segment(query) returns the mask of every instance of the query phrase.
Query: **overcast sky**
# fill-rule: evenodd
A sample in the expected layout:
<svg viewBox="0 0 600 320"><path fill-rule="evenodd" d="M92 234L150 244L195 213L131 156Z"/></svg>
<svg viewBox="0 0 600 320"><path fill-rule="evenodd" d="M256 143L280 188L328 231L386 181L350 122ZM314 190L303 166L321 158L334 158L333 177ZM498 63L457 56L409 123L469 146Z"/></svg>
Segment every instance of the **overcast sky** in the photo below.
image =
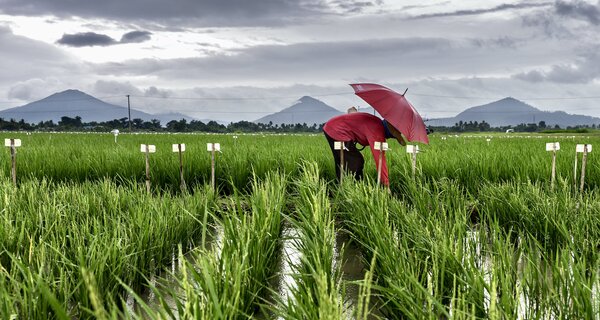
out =
<svg viewBox="0 0 600 320"><path fill-rule="evenodd" d="M407 97L425 118L451 117L466 108L491 102L510 95L543 110L600 116L600 2L596 0L553 1L549 0L448 0L126 0L81 1L75 7L72 0L0 0L0 109L22 105L66 89L78 89L111 103L126 106L125 95L130 94L133 108L153 113L180 112L202 119L208 118L228 121L253 120L291 105L302 96L312 96L340 110L352 105L367 106L362 100L354 95L349 83L370 82L382 84L398 91L408 90Z"/></svg>

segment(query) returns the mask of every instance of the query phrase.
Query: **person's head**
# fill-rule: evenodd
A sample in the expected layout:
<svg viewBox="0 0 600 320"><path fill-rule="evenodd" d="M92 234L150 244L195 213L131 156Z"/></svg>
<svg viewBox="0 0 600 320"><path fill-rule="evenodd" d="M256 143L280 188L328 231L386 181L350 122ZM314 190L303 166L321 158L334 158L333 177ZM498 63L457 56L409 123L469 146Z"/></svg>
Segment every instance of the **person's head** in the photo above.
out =
<svg viewBox="0 0 600 320"><path fill-rule="evenodd" d="M392 137L396 139L402 146L406 146L406 142L403 137L400 131L398 130L391 124L386 120L383 120L384 127L386 131L386 137Z"/></svg>
<svg viewBox="0 0 600 320"><path fill-rule="evenodd" d="M357 108L353 106L349 108L348 107L347 112L348 114L358 112Z"/></svg>

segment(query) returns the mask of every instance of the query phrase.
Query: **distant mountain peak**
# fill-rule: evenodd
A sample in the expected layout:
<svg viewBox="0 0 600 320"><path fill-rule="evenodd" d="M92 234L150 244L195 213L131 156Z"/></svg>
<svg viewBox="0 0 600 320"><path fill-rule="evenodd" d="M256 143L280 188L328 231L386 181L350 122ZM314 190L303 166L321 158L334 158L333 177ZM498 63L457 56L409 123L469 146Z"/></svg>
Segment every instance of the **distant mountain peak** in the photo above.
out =
<svg viewBox="0 0 600 320"><path fill-rule="evenodd" d="M127 108L107 103L79 90L71 89L56 93L39 100L35 101L22 106L0 110L0 118L9 119L23 119L29 123L36 123L43 121L51 120L58 122L63 116L74 117L78 116L87 122L95 121L97 122L108 121L128 117L129 113ZM139 118L146 121L157 119L164 123L174 119L179 120L183 118L190 119L194 118L180 113L164 115L157 115L151 114L135 109L131 109L131 119Z"/></svg>
<svg viewBox="0 0 600 320"><path fill-rule="evenodd" d="M78 90L74 89L69 89L61 92L55 93L47 97L40 100L38 101L46 101L63 100L61 101L68 100L86 99L93 100L98 100L98 99L88 94Z"/></svg>
<svg viewBox="0 0 600 320"><path fill-rule="evenodd" d="M562 127L578 125L590 125L599 123L600 119L588 116L568 114L562 111L550 112L544 112L526 103L512 97L508 97L483 105L468 108L454 117L435 119L427 123L434 126L452 126L460 121L464 122L475 121L479 122L484 121L495 127L501 126L516 125L523 123L537 123L542 120L548 125L553 125L557 124Z"/></svg>
<svg viewBox="0 0 600 320"><path fill-rule="evenodd" d="M280 124L284 123L287 124L306 123L310 125L313 124L322 124L332 117L341 114L341 112L319 100L309 96L303 96L292 105L276 113L266 116L254 121L254 122Z"/></svg>
<svg viewBox="0 0 600 320"><path fill-rule="evenodd" d="M317 99L314 98L309 96L302 96L298 101L303 103L307 103L316 102L323 103Z"/></svg>

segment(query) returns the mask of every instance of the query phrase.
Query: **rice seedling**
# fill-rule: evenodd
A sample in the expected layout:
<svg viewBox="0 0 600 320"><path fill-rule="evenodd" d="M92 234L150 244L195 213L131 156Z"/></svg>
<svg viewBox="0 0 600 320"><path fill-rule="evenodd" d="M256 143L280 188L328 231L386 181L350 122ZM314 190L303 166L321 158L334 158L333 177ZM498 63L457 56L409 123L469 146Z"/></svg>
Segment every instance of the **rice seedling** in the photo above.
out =
<svg viewBox="0 0 600 320"><path fill-rule="evenodd" d="M131 319L198 318L367 318L372 317L432 319L598 318L600 314L599 296L600 204L598 193L600 165L593 153L589 155L584 192L580 194L572 180L575 143L595 143L599 137L494 138L489 144L481 136L449 138L443 142L433 135L431 145L418 155L416 180L412 178L409 154L397 146L388 152L392 190L375 185L375 160L365 151L365 181L345 180L342 186L333 185L334 167L323 136L242 136L186 134L131 134L119 136L119 144L108 134L9 134L24 141L17 155L18 186L11 185L9 152L0 152L0 318L58 319L77 318ZM347 282L342 273L340 253L335 250L339 227L359 246L365 267L363 280ZM284 258L286 242L293 242L300 256L288 271L295 284L284 297L277 295L278 261ZM138 148L140 143L154 143L159 151L150 158L152 193L144 192L144 159ZM210 156L205 147L207 142L221 142L223 154L217 154L217 193L210 188ZM550 188L550 153L545 152L544 143L560 140L561 150L557 155L557 182ZM171 150L172 143L187 143L183 169L188 190L179 191L179 159ZM346 286L359 282L360 294L354 311L344 306ZM170 269L174 278L169 285L157 278ZM215 229L223 231L212 244L209 233ZM175 250L182 267L178 272L173 266ZM295 232L283 232L287 225Z"/></svg>
<svg viewBox="0 0 600 320"><path fill-rule="evenodd" d="M291 243L299 253L299 260L295 264L291 260L293 275L284 275L293 278L294 284L282 289L289 293L281 297L279 312L281 319L340 319L344 317L343 297L341 285L340 264L335 263L337 258L334 251L336 238L334 220L328 195L326 184L319 176L318 165L309 163L303 163L302 168L303 172L300 178L296 182L295 189L298 197L295 201L295 214L289 217L290 226L295 229L297 236Z"/></svg>

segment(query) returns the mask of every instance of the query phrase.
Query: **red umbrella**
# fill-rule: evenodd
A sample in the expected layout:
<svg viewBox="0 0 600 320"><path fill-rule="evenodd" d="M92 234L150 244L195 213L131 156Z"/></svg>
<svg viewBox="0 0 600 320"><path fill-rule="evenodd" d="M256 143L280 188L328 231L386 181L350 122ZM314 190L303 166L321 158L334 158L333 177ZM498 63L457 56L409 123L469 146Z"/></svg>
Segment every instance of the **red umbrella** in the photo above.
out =
<svg viewBox="0 0 600 320"><path fill-rule="evenodd" d="M426 127L421 117L412 105L408 102L404 96L386 87L377 84L365 83L350 84L358 96L368 103L386 120L397 129L406 137L408 141L416 141L429 144Z"/></svg>

